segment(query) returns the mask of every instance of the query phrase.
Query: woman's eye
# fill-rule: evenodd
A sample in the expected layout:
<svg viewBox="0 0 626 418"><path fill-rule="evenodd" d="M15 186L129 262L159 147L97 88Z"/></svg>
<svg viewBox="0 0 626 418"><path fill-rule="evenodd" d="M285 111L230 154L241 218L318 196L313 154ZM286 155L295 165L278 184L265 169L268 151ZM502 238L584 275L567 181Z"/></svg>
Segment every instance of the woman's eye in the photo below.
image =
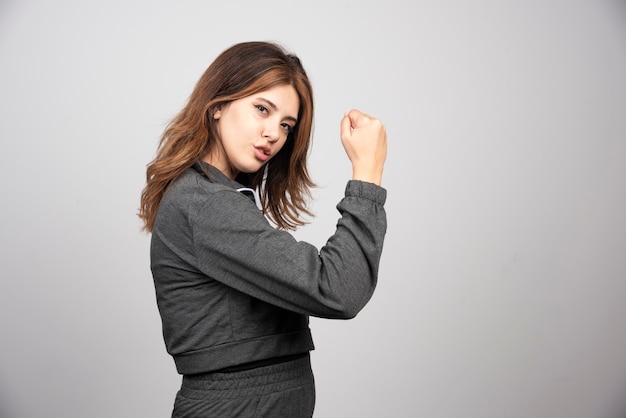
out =
<svg viewBox="0 0 626 418"><path fill-rule="evenodd" d="M260 112L264 113L268 113L268 109L265 106L261 105L255 105L255 106Z"/></svg>
<svg viewBox="0 0 626 418"><path fill-rule="evenodd" d="M282 128L288 133L292 133L291 132L293 129L294 128L290 125L286 123L282 123L284 124L281 124Z"/></svg>

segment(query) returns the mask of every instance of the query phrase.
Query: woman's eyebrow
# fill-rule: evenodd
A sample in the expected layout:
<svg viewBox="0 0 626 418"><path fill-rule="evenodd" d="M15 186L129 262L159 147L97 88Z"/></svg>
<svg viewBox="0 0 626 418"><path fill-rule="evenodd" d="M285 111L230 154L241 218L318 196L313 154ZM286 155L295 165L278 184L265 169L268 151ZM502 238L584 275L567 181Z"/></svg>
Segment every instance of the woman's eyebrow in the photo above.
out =
<svg viewBox="0 0 626 418"><path fill-rule="evenodd" d="M275 111L279 110L278 109L276 105L271 101L268 99L262 97L258 97L257 100L263 101ZM297 123L297 118L292 116L286 116L285 119L290 120L295 123Z"/></svg>

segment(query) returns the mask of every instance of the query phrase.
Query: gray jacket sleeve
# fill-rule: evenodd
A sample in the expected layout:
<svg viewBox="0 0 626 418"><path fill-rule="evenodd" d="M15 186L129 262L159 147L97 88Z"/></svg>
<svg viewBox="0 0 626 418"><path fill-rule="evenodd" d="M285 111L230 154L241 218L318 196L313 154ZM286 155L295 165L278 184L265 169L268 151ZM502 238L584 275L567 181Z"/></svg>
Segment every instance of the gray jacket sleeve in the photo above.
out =
<svg viewBox="0 0 626 418"><path fill-rule="evenodd" d="M197 268L209 277L261 300L294 312L326 318L353 318L371 298L376 285L380 258L387 225L384 207L386 190L373 184L359 181L349 181L346 187L345 196L336 207L341 215L334 233L320 250L308 243L296 240L291 234L274 228L248 198L233 190L222 190L215 193L189 214Z"/></svg>

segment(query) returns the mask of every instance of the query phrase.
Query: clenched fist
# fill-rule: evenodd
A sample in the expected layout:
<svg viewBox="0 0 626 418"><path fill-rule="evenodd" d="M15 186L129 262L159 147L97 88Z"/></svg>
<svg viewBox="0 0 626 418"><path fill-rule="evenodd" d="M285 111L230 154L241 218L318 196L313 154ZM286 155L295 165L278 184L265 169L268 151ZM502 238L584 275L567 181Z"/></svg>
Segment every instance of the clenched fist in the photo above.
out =
<svg viewBox="0 0 626 418"><path fill-rule="evenodd" d="M344 116L341 121L341 140L348 157L352 163L353 175L353 180L359 180L369 182L380 185L382 180L382 176L387 150L387 144L386 131L384 126L379 120L357 110L349 110Z"/></svg>

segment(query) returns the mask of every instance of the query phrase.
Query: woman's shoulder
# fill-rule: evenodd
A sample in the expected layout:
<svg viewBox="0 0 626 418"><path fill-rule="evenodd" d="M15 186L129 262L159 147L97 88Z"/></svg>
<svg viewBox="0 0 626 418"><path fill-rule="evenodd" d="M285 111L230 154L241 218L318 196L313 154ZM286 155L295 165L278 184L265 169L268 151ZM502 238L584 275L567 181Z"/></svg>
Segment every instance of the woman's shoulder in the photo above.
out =
<svg viewBox="0 0 626 418"><path fill-rule="evenodd" d="M232 186L216 182L210 181L207 177L196 171L190 168L175 180L168 188L165 196L169 200L189 202L191 200L195 200L200 202L210 198L214 193L225 191L236 191Z"/></svg>
<svg viewBox="0 0 626 418"><path fill-rule="evenodd" d="M230 191L237 193L235 189L226 185L210 181L197 172L187 170L170 184L165 193L159 205L157 220L157 224L161 224L166 218L168 223L178 223L175 219L184 220L194 219L199 213L203 212L207 206L221 206L220 202L224 201L223 195Z"/></svg>
<svg viewBox="0 0 626 418"><path fill-rule="evenodd" d="M188 170L173 182L167 190L159 207L156 224L158 229L175 229L183 225L191 226L196 224L199 219L206 223L212 219L217 223L219 218L225 220L243 217L249 221L259 218L263 218L263 214L258 208L254 199L229 184L211 181L199 173ZM214 214L208 218L207 214ZM220 214L228 216L223 218Z"/></svg>

